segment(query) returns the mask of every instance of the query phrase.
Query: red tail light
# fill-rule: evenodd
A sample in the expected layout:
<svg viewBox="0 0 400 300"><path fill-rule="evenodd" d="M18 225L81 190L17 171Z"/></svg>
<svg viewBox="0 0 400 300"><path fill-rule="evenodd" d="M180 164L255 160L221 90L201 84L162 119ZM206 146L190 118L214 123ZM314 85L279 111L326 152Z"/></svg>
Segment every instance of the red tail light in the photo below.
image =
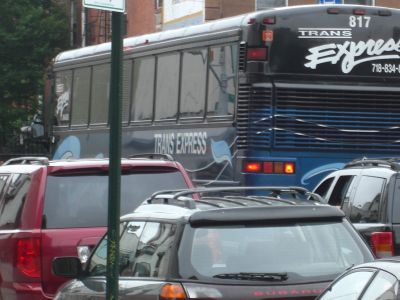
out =
<svg viewBox="0 0 400 300"><path fill-rule="evenodd" d="M295 162L285 161L247 161L249 162L244 162L243 167L243 172L249 173L253 173L276 174L295 174Z"/></svg>
<svg viewBox="0 0 400 300"><path fill-rule="evenodd" d="M330 14L339 14L340 12L340 10L336 8L328 8L327 13Z"/></svg>
<svg viewBox="0 0 400 300"><path fill-rule="evenodd" d="M21 272L27 276L34 278L40 278L41 274L40 255L40 238L24 238L26 239L21 239L17 241L16 258L16 266Z"/></svg>
<svg viewBox="0 0 400 300"><path fill-rule="evenodd" d="M353 12L354 15L365 15L366 13L366 11L362 9L354 9Z"/></svg>
<svg viewBox="0 0 400 300"><path fill-rule="evenodd" d="M164 285L161 289L159 297L160 300L186 300L187 298L186 294L181 284L172 284L169 283Z"/></svg>
<svg viewBox="0 0 400 300"><path fill-rule="evenodd" d="M276 23L276 19L275 16L270 16L272 17L264 17L263 20L263 24L265 24L272 25Z"/></svg>
<svg viewBox="0 0 400 300"><path fill-rule="evenodd" d="M257 173L261 172L261 162L245 162L243 167L243 171L245 172L252 173Z"/></svg>
<svg viewBox="0 0 400 300"><path fill-rule="evenodd" d="M393 256L394 254L393 233L391 232L373 232L371 236L371 244L373 252L375 253L378 258Z"/></svg>
<svg viewBox="0 0 400 300"><path fill-rule="evenodd" d="M250 60L267 60L267 48L263 47L265 48L248 48L247 53L247 59Z"/></svg>

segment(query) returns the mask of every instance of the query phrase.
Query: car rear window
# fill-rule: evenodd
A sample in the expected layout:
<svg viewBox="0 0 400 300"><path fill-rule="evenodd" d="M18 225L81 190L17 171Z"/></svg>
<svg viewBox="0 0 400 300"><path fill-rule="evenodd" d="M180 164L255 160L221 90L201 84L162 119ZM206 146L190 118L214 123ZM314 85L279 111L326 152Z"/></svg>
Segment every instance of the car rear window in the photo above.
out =
<svg viewBox="0 0 400 300"><path fill-rule="evenodd" d="M99 227L98 226L107 226L108 186L108 176L104 174L48 176L45 199L43 228L49 228ZM160 190L169 189L188 188L182 175L179 171L160 172L156 173L155 172L147 173L146 172L122 174L121 179L121 215L131 212L149 196L153 193Z"/></svg>
<svg viewBox="0 0 400 300"><path fill-rule="evenodd" d="M307 223L297 222L292 224L249 226L223 226L192 228L187 226L179 252L180 272L184 278L217 277L222 274L253 273L288 273L288 280L297 282L314 280L331 280L348 267L373 259L364 244L360 243L359 237L345 224L341 222L317 223Z"/></svg>

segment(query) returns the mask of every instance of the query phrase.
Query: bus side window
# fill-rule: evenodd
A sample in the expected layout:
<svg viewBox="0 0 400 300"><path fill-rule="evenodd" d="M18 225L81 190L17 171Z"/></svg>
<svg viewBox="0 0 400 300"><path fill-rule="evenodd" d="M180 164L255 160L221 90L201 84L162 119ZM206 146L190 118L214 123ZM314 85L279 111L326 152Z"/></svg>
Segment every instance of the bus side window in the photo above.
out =
<svg viewBox="0 0 400 300"><path fill-rule="evenodd" d="M237 90L237 73L238 49L237 45L231 44L233 45L224 45L210 48L209 59L208 89L207 116L233 116L235 101Z"/></svg>
<svg viewBox="0 0 400 300"><path fill-rule="evenodd" d="M157 63L156 97L155 118L156 121L163 120L171 120L176 121L178 108L179 83L180 61L180 53L175 52L164 55L159 55Z"/></svg>
<svg viewBox="0 0 400 300"><path fill-rule="evenodd" d="M132 96L131 121L137 122L141 122L145 121L150 122L153 117L154 84L155 76L155 57L151 56L152 57L139 58L135 59L133 65L133 82L132 87L133 89Z"/></svg>
<svg viewBox="0 0 400 300"><path fill-rule="evenodd" d="M191 50L183 52L182 65L182 74L180 105L180 117L184 118L187 117L203 117L205 109L205 98L207 63L207 53L206 49L191 49ZM192 71L196 69L196 73Z"/></svg>
<svg viewBox="0 0 400 300"><path fill-rule="evenodd" d="M110 64L104 64L100 65L93 66L93 75L92 86L90 122L92 124L107 124L108 120L109 99L110 77Z"/></svg>
<svg viewBox="0 0 400 300"><path fill-rule="evenodd" d="M56 73L55 94L56 103L54 103L55 109L54 113L56 124L61 126L64 125L69 125L70 117L70 109L71 105L70 100L71 102L72 72L70 71L62 71Z"/></svg>
<svg viewBox="0 0 400 300"><path fill-rule="evenodd" d="M87 125L89 117L89 105L90 89L91 71L91 67L85 67L83 68L79 68L74 71L73 80L72 107L71 121L71 125Z"/></svg>

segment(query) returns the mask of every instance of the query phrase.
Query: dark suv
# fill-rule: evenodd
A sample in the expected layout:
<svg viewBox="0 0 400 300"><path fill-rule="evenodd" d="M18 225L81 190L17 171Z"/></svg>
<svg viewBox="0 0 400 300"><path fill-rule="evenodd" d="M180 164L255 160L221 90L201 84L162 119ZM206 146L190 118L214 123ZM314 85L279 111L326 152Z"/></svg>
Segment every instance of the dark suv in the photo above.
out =
<svg viewBox="0 0 400 300"><path fill-rule="evenodd" d="M162 192L150 199L133 213L122 217L119 260L120 277L119 284L119 299L224 299L241 300L282 298L301 299L313 299L342 271L353 265L373 260L373 254L358 233L347 220L339 209L328 205L320 205L311 200L304 199L303 189L271 187L265 188L273 191L269 196L243 196L233 189L223 188L201 189L180 192L172 195ZM77 277L60 288L55 299L104 299L106 284L107 235L98 244L84 270L76 258L60 257L53 262L54 272L59 275ZM186 196L194 193L199 197L195 201ZM223 190L224 194L207 195L203 193L215 193ZM281 191L285 194L284 198L280 197Z"/></svg>
<svg viewBox="0 0 400 300"><path fill-rule="evenodd" d="M315 188L315 192L321 195L328 204L334 205L340 207L345 213L349 219L368 241L378 257L382 257L396 255L400 255L400 164L398 158L377 158L371 159L363 158L349 163L342 168L326 176Z"/></svg>
<svg viewBox="0 0 400 300"><path fill-rule="evenodd" d="M109 163L108 159L89 159L50 161L46 158L32 157L23 157L8 161L0 167L0 299L8 300L17 299L51 299L57 289L66 279L52 274L51 264L54 257L62 255L71 256L79 256L82 263L86 260L90 251L105 233L107 224L108 186L108 173ZM156 159L144 157L121 160L121 213L125 214L132 211L156 190L192 187L190 179L180 164L161 156Z"/></svg>

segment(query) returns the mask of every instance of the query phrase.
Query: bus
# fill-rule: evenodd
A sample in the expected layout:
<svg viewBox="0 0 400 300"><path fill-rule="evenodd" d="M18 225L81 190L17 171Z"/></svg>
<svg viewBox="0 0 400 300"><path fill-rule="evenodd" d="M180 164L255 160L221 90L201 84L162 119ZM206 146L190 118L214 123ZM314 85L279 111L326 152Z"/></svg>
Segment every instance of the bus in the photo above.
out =
<svg viewBox="0 0 400 300"><path fill-rule="evenodd" d="M124 39L123 50L122 111L122 157L146 153L166 154L181 162L198 185L300 185L311 189L326 173L342 167L349 160L363 156L377 157L398 155L400 148L400 10L381 7L350 5L305 5L264 10L193 26ZM54 59L49 76L51 94L45 99L44 132L53 149L52 158L108 157L109 125L108 119L110 76L110 42L59 53Z"/></svg>

